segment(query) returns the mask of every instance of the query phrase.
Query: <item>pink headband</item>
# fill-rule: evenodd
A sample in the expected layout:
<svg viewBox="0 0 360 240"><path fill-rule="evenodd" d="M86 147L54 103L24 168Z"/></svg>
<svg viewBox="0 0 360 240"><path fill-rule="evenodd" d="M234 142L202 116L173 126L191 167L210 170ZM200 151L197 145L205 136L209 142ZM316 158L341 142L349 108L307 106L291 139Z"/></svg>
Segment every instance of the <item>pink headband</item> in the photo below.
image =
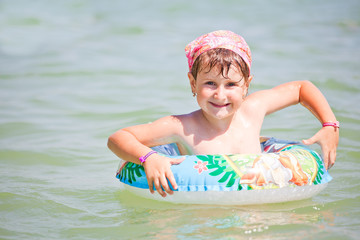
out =
<svg viewBox="0 0 360 240"><path fill-rule="evenodd" d="M189 71L191 71L193 64L197 58L199 56L203 53L211 49L218 48L223 48L231 50L236 53L240 55L250 69L251 67L251 61L252 63L250 48L242 37L230 31L224 30L218 30L220 31L215 31L201 36L197 38L186 46L185 49L186 56L188 59Z"/></svg>

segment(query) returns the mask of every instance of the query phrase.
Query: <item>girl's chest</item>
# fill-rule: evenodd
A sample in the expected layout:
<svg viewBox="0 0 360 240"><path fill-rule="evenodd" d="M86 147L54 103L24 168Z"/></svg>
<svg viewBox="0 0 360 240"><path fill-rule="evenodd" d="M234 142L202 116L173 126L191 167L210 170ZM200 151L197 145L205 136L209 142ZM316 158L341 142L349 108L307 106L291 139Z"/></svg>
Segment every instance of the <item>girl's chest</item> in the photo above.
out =
<svg viewBox="0 0 360 240"><path fill-rule="evenodd" d="M228 131L222 134L200 134L186 137L184 141L188 154L217 154L256 153L260 153L261 151L259 139L259 131L250 131L250 129L245 130L241 129L233 129L233 131Z"/></svg>

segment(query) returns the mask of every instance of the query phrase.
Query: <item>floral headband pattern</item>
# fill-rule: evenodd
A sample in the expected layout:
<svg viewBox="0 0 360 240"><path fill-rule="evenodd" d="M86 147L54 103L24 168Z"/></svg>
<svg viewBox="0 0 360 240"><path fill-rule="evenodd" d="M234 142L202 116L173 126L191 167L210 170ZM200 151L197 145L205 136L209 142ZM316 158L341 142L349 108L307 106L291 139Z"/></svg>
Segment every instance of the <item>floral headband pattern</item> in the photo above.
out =
<svg viewBox="0 0 360 240"><path fill-rule="evenodd" d="M185 48L186 57L188 58L189 71L191 71L193 65L196 59L203 53L211 49L218 48L223 48L231 50L236 53L240 55L247 65L250 71L252 61L251 56L250 48L242 37L230 31L224 30L218 30L220 31L215 31L201 36L197 38L193 41L188 44Z"/></svg>

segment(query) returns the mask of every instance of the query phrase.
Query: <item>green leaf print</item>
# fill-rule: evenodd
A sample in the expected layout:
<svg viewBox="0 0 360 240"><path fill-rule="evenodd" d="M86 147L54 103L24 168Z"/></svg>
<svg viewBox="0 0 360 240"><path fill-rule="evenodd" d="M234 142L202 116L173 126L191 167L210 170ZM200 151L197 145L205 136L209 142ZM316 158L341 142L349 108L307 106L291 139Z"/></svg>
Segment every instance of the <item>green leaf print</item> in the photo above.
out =
<svg viewBox="0 0 360 240"><path fill-rule="evenodd" d="M136 182L136 177L141 177L142 175L140 170L142 169L143 171L143 167L140 165L129 162L127 163L126 163L122 170L121 170L119 178L121 180L126 180L131 184L134 182Z"/></svg>
<svg viewBox="0 0 360 240"><path fill-rule="evenodd" d="M224 173L224 169L226 168L223 167L219 167L214 171L209 173L209 175L213 176L217 176L223 173Z"/></svg>
<svg viewBox="0 0 360 240"><path fill-rule="evenodd" d="M226 172L220 180L217 181L221 183L227 182L226 181L231 175L231 173L227 172Z"/></svg>
<svg viewBox="0 0 360 240"><path fill-rule="evenodd" d="M141 177L142 175L139 169L140 168L135 168L135 173L137 177Z"/></svg>
<svg viewBox="0 0 360 240"><path fill-rule="evenodd" d="M235 183L236 179L240 177L236 174L236 173L229 165L226 160L225 158L220 155L216 155L212 156L213 155L209 155L205 156L197 156L198 159L202 161L206 161L208 162L207 167L210 171L211 168L213 170L208 174L215 177L219 176L218 182L221 183L226 183L226 187L232 187ZM242 188L241 186L237 188Z"/></svg>
<svg viewBox="0 0 360 240"><path fill-rule="evenodd" d="M322 159L316 152L312 151L309 152L314 156L314 157L316 161L318 167L318 171L315 179L314 180L313 184L316 185L321 183L325 170L324 165Z"/></svg>
<svg viewBox="0 0 360 240"><path fill-rule="evenodd" d="M232 187L235 183L235 179L236 181L237 176L235 172L233 172L229 174L231 175L231 176L226 186L227 187Z"/></svg>
<svg viewBox="0 0 360 240"><path fill-rule="evenodd" d="M210 155L200 155L196 157L198 158L198 159L204 162L204 161L208 161L210 164L210 161L213 162L213 157Z"/></svg>

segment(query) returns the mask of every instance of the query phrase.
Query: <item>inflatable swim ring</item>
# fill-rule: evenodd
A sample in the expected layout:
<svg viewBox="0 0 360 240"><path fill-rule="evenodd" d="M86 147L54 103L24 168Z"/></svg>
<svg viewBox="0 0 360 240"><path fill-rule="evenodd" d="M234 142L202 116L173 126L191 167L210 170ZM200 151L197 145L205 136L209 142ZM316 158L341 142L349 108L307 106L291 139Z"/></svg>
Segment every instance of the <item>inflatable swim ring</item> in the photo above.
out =
<svg viewBox="0 0 360 240"><path fill-rule="evenodd" d="M260 142L263 152L259 154L208 155L186 155L184 161L178 165L172 165L171 169L178 185L178 190L164 198L157 194L151 194L149 188L143 166L129 162L121 162L116 176L126 189L137 195L147 198L178 203L236 205L243 205L284 202L309 198L323 190L332 179L325 168L321 156L316 152L298 142L294 142L269 138L261 138ZM157 152L172 158L180 158L176 144L153 147Z"/></svg>

